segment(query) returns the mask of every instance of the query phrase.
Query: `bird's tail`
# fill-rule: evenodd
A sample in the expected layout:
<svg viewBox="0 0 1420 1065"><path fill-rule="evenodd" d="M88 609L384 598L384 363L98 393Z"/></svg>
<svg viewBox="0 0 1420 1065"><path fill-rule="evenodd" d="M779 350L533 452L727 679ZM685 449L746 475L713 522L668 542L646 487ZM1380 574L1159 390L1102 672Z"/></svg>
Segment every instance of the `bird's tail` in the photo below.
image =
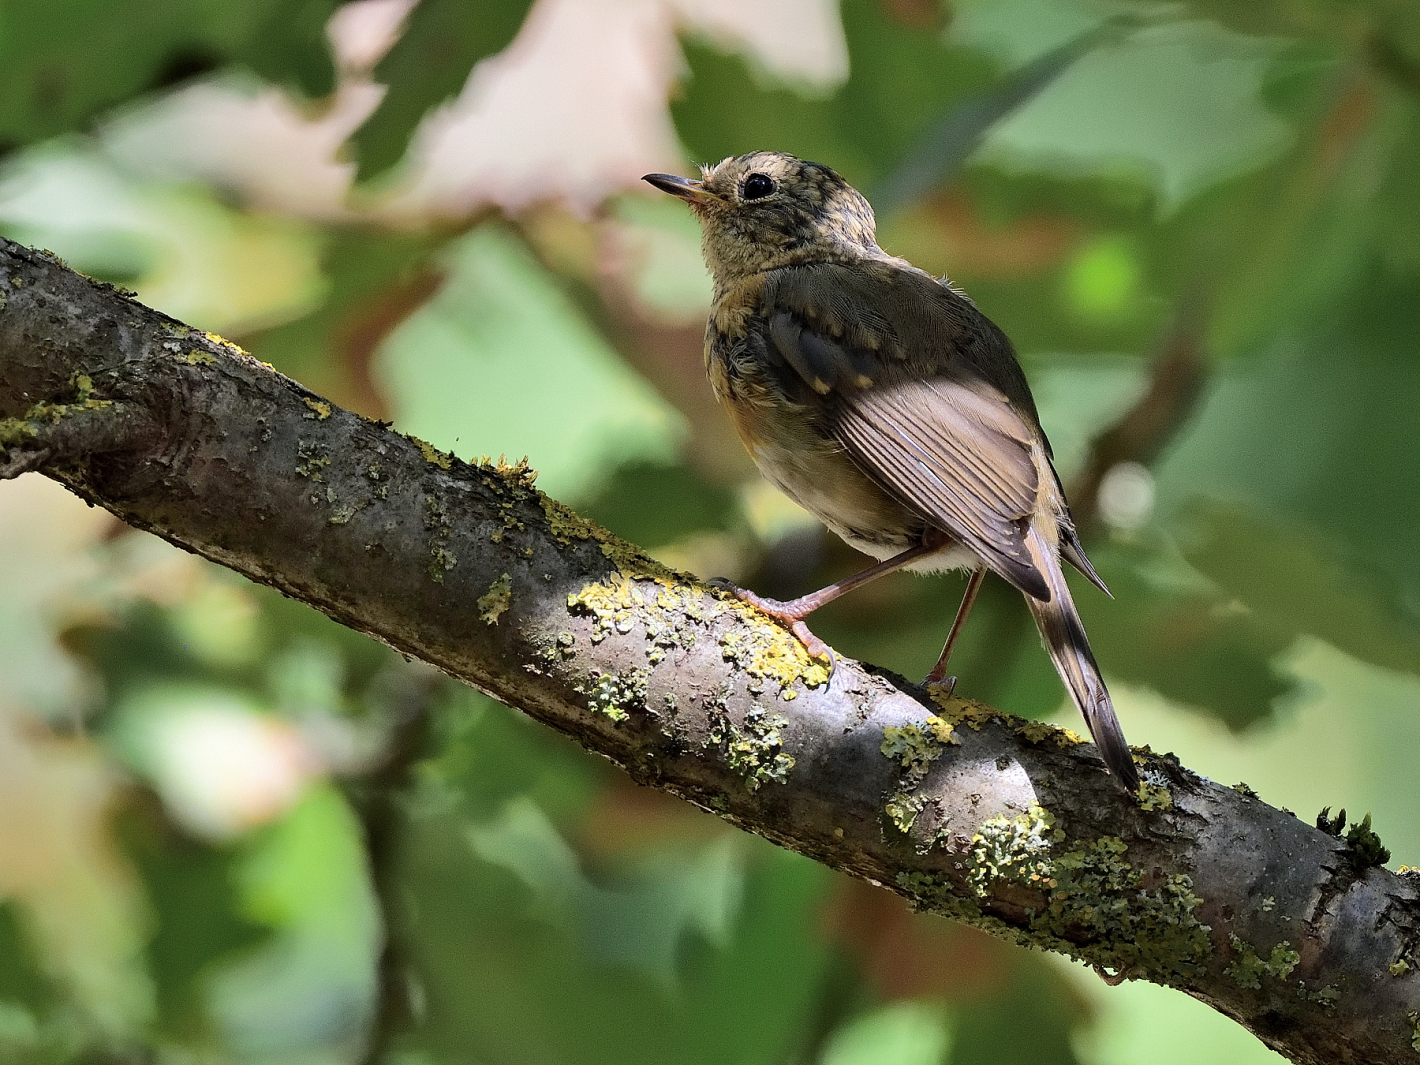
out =
<svg viewBox="0 0 1420 1065"><path fill-rule="evenodd" d="M1085 630L1066 583L1055 545L1049 543L1033 521L1026 535L1028 549L1049 587L1052 599L1043 602L1027 594L1026 600L1038 626L1046 649L1084 719L1109 769L1131 791L1138 790L1139 777L1109 694L1091 650Z"/></svg>

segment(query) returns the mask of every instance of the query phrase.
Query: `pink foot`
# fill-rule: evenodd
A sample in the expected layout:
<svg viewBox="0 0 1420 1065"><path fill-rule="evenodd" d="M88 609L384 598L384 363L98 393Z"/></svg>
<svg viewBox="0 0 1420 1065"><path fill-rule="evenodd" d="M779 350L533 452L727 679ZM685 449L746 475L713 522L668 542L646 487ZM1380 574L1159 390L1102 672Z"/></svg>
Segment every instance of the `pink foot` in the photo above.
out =
<svg viewBox="0 0 1420 1065"><path fill-rule="evenodd" d="M761 612L785 624L805 648L811 657L828 659L831 672L836 663L836 656L832 649L809 629L804 619L810 611L799 607L800 600L786 602L760 596L725 579L717 579L710 582L733 594L742 601L751 605Z"/></svg>
<svg viewBox="0 0 1420 1065"><path fill-rule="evenodd" d="M945 688L944 694L949 697L953 694L958 680L957 676L944 676L936 675L937 671L935 670L923 680L923 686L930 688Z"/></svg>

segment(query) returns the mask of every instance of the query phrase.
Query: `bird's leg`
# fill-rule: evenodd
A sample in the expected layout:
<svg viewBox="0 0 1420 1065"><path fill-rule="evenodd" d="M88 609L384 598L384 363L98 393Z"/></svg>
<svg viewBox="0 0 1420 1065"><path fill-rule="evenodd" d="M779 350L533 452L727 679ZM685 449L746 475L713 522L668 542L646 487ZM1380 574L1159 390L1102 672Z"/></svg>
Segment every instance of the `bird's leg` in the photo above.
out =
<svg viewBox="0 0 1420 1065"><path fill-rule="evenodd" d="M926 541L817 591L789 601L781 601L763 597L725 581L717 582L760 611L785 623L813 657L832 657L832 652L825 643L811 632L803 619L816 610L840 596L922 557L940 550L945 540L930 536Z"/></svg>
<svg viewBox="0 0 1420 1065"><path fill-rule="evenodd" d="M937 662L924 680L924 685L947 685L949 695L955 684L955 678L946 679L946 671L955 643L972 607L985 574L985 568L979 565L972 573L946 642Z"/></svg>

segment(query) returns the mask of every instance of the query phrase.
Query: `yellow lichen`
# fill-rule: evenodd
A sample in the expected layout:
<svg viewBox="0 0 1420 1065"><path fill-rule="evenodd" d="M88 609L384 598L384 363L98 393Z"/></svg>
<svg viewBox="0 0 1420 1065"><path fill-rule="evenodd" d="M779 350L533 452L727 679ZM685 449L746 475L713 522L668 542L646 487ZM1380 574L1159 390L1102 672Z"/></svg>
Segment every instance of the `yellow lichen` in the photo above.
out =
<svg viewBox="0 0 1420 1065"><path fill-rule="evenodd" d="M953 734L953 726L938 716L929 716L920 724L912 724L885 727L883 731L884 738L880 748L882 754L892 759L898 760L904 770L916 777L924 776L945 744L960 744Z"/></svg>
<svg viewBox="0 0 1420 1065"><path fill-rule="evenodd" d="M209 353L201 351L198 349L191 349L183 360L190 365L205 365L210 366L215 364L216 360L215 356Z"/></svg>
<svg viewBox="0 0 1420 1065"><path fill-rule="evenodd" d="M0 421L0 446L6 447L27 444L39 438L40 432L36 427L37 422L55 424L82 411L97 411L113 407L113 401L93 397L94 388L92 378L82 373L74 373L67 384L76 392L73 402L61 403L43 401L33 404L20 418L11 418Z"/></svg>
<svg viewBox="0 0 1420 1065"><path fill-rule="evenodd" d="M211 332L207 332L203 334L209 342L215 345L226 349L235 354L250 357L246 351L238 345L217 334Z"/></svg>
<svg viewBox="0 0 1420 1065"><path fill-rule="evenodd" d="M303 397L304 404L313 412L313 416L318 420L324 421L331 416L332 410L330 403L314 400L308 397ZM312 415L306 415L305 417L312 417Z"/></svg>
<svg viewBox="0 0 1420 1065"><path fill-rule="evenodd" d="M653 562L649 573L627 573L620 567L605 582L592 582L568 596L568 610L593 616L592 642L599 642L611 634L629 635L639 625L644 629L648 656L654 664L671 648L692 646L700 630L721 617L731 616L739 624L720 637L721 655L751 677L751 691L767 683L775 685L783 698L793 698L796 682L811 688L828 682L828 664L811 658L798 640L769 618L735 598L718 592L706 603L708 588L687 581Z"/></svg>
<svg viewBox="0 0 1420 1065"><path fill-rule="evenodd" d="M729 767L741 776L750 791L757 791L765 782L785 783L797 760L782 750L783 742L782 731L790 723L782 715L769 713L757 704L747 709L741 726L736 726L722 709L712 712L712 725L707 738L708 743L720 745L724 749Z"/></svg>
<svg viewBox="0 0 1420 1065"><path fill-rule="evenodd" d="M495 625L511 604L511 593L512 579L509 573L504 572L492 582L487 593L479 597L476 602L480 617L487 625Z"/></svg>
<svg viewBox="0 0 1420 1065"><path fill-rule="evenodd" d="M425 441L412 435L405 434L407 439L417 447L426 462L445 470L451 469L453 456L446 452L441 451Z"/></svg>
<svg viewBox="0 0 1420 1065"><path fill-rule="evenodd" d="M578 688L588 697L588 709L604 715L616 724L627 720L631 710L645 710L647 686L650 674L649 670L633 668L616 673L604 673L594 670L591 687Z"/></svg>
<svg viewBox="0 0 1420 1065"><path fill-rule="evenodd" d="M723 659L735 664L754 679L775 682L787 698L793 698L792 686L795 681L802 681L806 687L813 688L827 683L830 676L830 661L812 658L801 642L776 621L734 597L727 596L719 600L723 612L737 614L741 627L724 634L719 642Z"/></svg>
<svg viewBox="0 0 1420 1065"><path fill-rule="evenodd" d="M1081 744L1086 742L1081 736L1069 729L1046 722L1033 720L1024 722L1014 729L1015 733L1032 744L1038 744L1050 739L1062 748Z"/></svg>
<svg viewBox="0 0 1420 1065"><path fill-rule="evenodd" d="M929 689L930 697L942 711L941 716L954 726L966 725L977 731L992 720L1014 727L1024 727L1036 724L1013 716L981 703L956 697L941 688L933 687Z"/></svg>

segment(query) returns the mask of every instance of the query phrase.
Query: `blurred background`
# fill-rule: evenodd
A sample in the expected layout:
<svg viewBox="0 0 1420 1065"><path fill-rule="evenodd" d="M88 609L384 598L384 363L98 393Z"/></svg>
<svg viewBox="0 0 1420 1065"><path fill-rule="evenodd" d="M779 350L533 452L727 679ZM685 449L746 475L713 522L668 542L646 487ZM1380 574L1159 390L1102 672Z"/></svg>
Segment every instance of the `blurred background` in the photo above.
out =
<svg viewBox="0 0 1420 1065"><path fill-rule="evenodd" d="M1016 339L1095 562L1117 598L1076 592L1130 737L1311 820L1323 805L1371 814L1396 863L1420 861L1420 305L1420 6L1408 0L483 0L0 0L0 229L201 328L220 332L320 393L468 457L528 455L545 489L674 565L787 597L849 572L862 561L759 480L710 396L700 357L709 290L689 212L637 179L758 148L782 149L830 164L875 200L883 246L959 283ZM1197 1063L1279 1061L1239 1028L1181 994L1135 983L1110 989L1084 969L939 920L631 782L549 731L278 596L125 527L32 473L0 489L0 1062L33 1063L903 1065ZM963 582L902 576L826 608L814 628L844 653L920 677L935 659ZM989 581L955 662L964 695L1077 725L1016 593Z"/></svg>

